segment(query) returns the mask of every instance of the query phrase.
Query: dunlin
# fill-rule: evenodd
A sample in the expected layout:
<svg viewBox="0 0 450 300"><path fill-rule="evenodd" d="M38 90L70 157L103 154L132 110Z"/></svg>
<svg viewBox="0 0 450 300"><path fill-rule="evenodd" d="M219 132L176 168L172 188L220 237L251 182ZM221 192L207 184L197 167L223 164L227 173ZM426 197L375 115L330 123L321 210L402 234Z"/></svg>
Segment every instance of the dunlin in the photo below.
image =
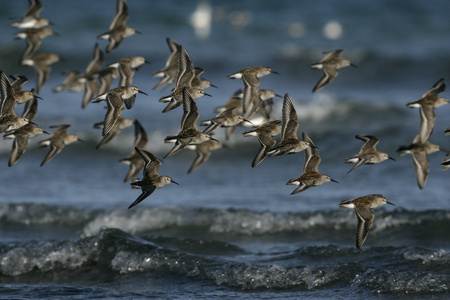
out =
<svg viewBox="0 0 450 300"><path fill-rule="evenodd" d="M69 92L79 92L83 90L84 88L84 83L81 79L80 81L81 73L78 71L68 71L63 73L66 77L63 82L63 83L56 86L51 90L56 93L64 91Z"/></svg>
<svg viewBox="0 0 450 300"><path fill-rule="evenodd" d="M27 65L32 66L35 70L37 74L36 81L36 90L38 94L47 80L50 74L51 70L50 65L55 63L59 61L60 57L56 54L52 53L41 53L29 58L27 58L21 61L21 65Z"/></svg>
<svg viewBox="0 0 450 300"><path fill-rule="evenodd" d="M131 178L136 176L142 169L144 165L144 161L139 153L134 149L139 148L145 148L148 142L148 138L146 133L144 129L138 120L134 120L135 130L135 137L132 154L129 157L119 160L119 163L124 164L129 164L129 169L124 180L125 183L131 179Z"/></svg>
<svg viewBox="0 0 450 300"><path fill-rule="evenodd" d="M299 124L296 111L292 100L286 92L284 98L282 110L282 139L279 144L266 153L270 156L281 156L287 154L291 154L300 152L311 146L308 141L299 140L297 136L297 132Z"/></svg>
<svg viewBox="0 0 450 300"><path fill-rule="evenodd" d="M18 117L15 112L15 107L17 103L14 90L8 78L4 72L0 70L0 89L1 93L0 110L0 133L1 133L19 128L31 122L26 118L22 117Z"/></svg>
<svg viewBox="0 0 450 300"><path fill-rule="evenodd" d="M195 71L195 75L191 83L191 86L196 89L204 90L210 87L214 87L217 88L215 85L211 84L212 83L208 80L202 78L201 76L204 72L204 70L203 69L199 67L195 67L194 69Z"/></svg>
<svg viewBox="0 0 450 300"><path fill-rule="evenodd" d="M376 146L379 141L375 136L369 135L356 135L355 137L360 140L365 141L364 142L358 155L348 158L344 161L347 163L356 163L347 173L347 174L360 166L364 164L374 164L382 162L388 159L395 160L395 159L391 157L386 153L377 151Z"/></svg>
<svg viewBox="0 0 450 300"><path fill-rule="evenodd" d="M25 39L27 46L22 56L22 60L26 58L30 58L39 48L43 39L47 37L55 34L52 28L46 27L39 28L31 28L25 31L20 32L13 35L18 39Z"/></svg>
<svg viewBox="0 0 450 300"><path fill-rule="evenodd" d="M11 27L24 28L40 28L46 26L50 24L49 20L44 18L40 18L40 12L42 11L43 7L43 6L40 0L29 0L29 6L23 17L18 21L11 24L10 25Z"/></svg>
<svg viewBox="0 0 450 300"><path fill-rule="evenodd" d="M13 144L8 163L8 166L11 167L19 160L26 150L28 145L28 139L32 138L43 133L48 133L38 126L29 123L19 128L11 131L6 131L4 138L14 138ZM28 101L25 105L24 110L22 116L30 121L34 121L34 119L37 113L38 103L37 97L32 98L34 99Z"/></svg>
<svg viewBox="0 0 450 300"><path fill-rule="evenodd" d="M280 134L282 128L281 121L277 120L273 120L275 121L270 121L254 129L247 131L243 132L243 136L257 136L260 144L260 147L252 163L252 167L255 167L263 161L267 157L267 153L275 146L276 140L272 138Z"/></svg>
<svg viewBox="0 0 450 300"><path fill-rule="evenodd" d="M165 175L159 175L158 170L161 164L161 163L157 156L141 148L135 147L135 150L140 154L142 158L145 162L145 167L143 172L143 176L142 180L138 180L133 178L131 185L133 189L141 189L143 193L127 208L129 209L133 207L142 201L153 193L156 189L161 188L171 183L179 184L170 177Z"/></svg>
<svg viewBox="0 0 450 300"><path fill-rule="evenodd" d="M153 87L153 90L165 85L167 87L175 83L178 73L178 48L179 44L172 39L168 38L166 39L170 52L170 53L165 65L164 68L152 74L153 77L161 77L160 81Z"/></svg>
<svg viewBox="0 0 450 300"><path fill-rule="evenodd" d="M425 143L428 139L432 133L436 118L435 114L434 109L449 103L448 99L443 97L439 97L439 94L445 90L446 86L443 78L435 83L432 88L427 91L419 100L412 102L407 103L405 107L412 108L420 108L420 115L421 119L419 135L420 143Z"/></svg>
<svg viewBox="0 0 450 300"><path fill-rule="evenodd" d="M41 98L35 94L35 90L33 89L30 91L25 91L23 90L23 86L28 80L25 76L21 75L13 75L9 77L11 77L15 81L11 82L11 84L13 88L16 101L16 104L20 104L25 103L34 98L43 99Z"/></svg>
<svg viewBox="0 0 450 300"><path fill-rule="evenodd" d="M385 199L382 195L378 194L373 194L360 197L352 200L342 201L339 206L339 209L351 208L356 210L355 211L358 219L356 241L356 246L359 250L361 246L362 246L366 239L373 223L374 215L370 208L375 208L385 204L395 205Z"/></svg>
<svg viewBox="0 0 450 300"><path fill-rule="evenodd" d="M107 92L96 97L94 103L100 102L105 99L107 103L107 111L104 119L102 135L104 136L108 134L118 119L122 112L124 104L129 109L134 105L134 101L137 93L148 95L135 86L131 86L127 87L119 87L112 89Z"/></svg>
<svg viewBox="0 0 450 300"><path fill-rule="evenodd" d="M202 96L211 96L200 89L192 87L192 81L195 76L195 69L191 59L186 50L180 45L178 47L179 58L178 67L179 70L175 89L167 96L160 98L159 101L164 103L169 102L163 111L163 113L170 111L182 105L183 101L183 90L187 88L191 96L194 100Z"/></svg>
<svg viewBox="0 0 450 300"><path fill-rule="evenodd" d="M271 67L257 66L251 66L253 67L248 67L238 71L232 74L227 76L227 78L232 79L241 79L246 75L252 74L256 76L258 78L260 78L267 75L272 73L276 74L280 74L275 71L270 68Z"/></svg>
<svg viewBox="0 0 450 300"><path fill-rule="evenodd" d="M126 0L117 0L116 10L116 14L112 22L108 31L102 34L97 37L99 39L108 39L109 41L106 50L109 53L113 51L120 45L124 38L126 38L140 32L139 32L133 28L125 26L129 17L129 13L127 4Z"/></svg>
<svg viewBox="0 0 450 300"><path fill-rule="evenodd" d="M164 158L168 158L181 150L188 145L197 145L209 140L213 140L217 141L208 134L202 132L198 130L196 124L199 118L199 114L197 106L195 102L190 94L188 89L184 87L183 92L183 115L181 125L181 131L175 136L170 136L166 137L165 142L170 142L176 140L175 146L168 152Z"/></svg>
<svg viewBox="0 0 450 300"><path fill-rule="evenodd" d="M287 185L299 185L291 194L291 195L299 193L308 189L314 186L319 186L331 181L338 183L337 181L331 178L327 175L319 173L318 169L321 159L319 153L312 140L304 132L302 135L303 140L309 142L311 146L305 150L305 159L303 169L303 173L298 177L294 179L290 179L287 183Z"/></svg>
<svg viewBox="0 0 450 300"><path fill-rule="evenodd" d="M407 154L411 154L415 170L415 174L417 183L420 189L423 189L427 181L429 172L429 161L427 155L441 150L439 145L433 144L428 141L424 143L420 143L420 134L418 134L410 145L406 146L400 146L396 152L401 156Z"/></svg>
<svg viewBox="0 0 450 300"><path fill-rule="evenodd" d="M321 79L318 82L313 89L313 93L321 89L325 86L333 81L338 75L337 69L338 69L350 66L357 67L348 60L342 58L338 55L344 50L333 50L335 51L328 52L326 56L320 61L311 65L311 68L322 69L323 75Z"/></svg>
<svg viewBox="0 0 450 300"><path fill-rule="evenodd" d="M48 162L56 156L56 155L60 153L65 146L77 141L82 141L74 134L68 134L66 130L72 126L68 125L64 125L50 126L50 128L55 128L54 132L50 138L39 142L39 147L50 146L50 150L42 162L40 166L42 166Z"/></svg>
<svg viewBox="0 0 450 300"><path fill-rule="evenodd" d="M195 150L197 155L195 159L190 167L188 171L188 173L190 173L196 169L202 164L208 160L211 155L212 151L222 148L222 144L218 141L211 140L195 145L190 145L186 147L189 149L193 149Z"/></svg>
<svg viewBox="0 0 450 300"><path fill-rule="evenodd" d="M251 123L251 122L243 118L244 117L235 113L236 108L231 108L229 109L224 111L220 113L215 117L211 119L200 122L201 127L202 126L208 126L203 132L208 134L220 127L233 127L238 125L242 122L247 122Z"/></svg>
<svg viewBox="0 0 450 300"><path fill-rule="evenodd" d="M119 72L120 78L119 86L130 86L132 82L135 72L135 70L139 70L140 67L145 63L151 63L141 56L135 56L133 57L127 57L119 59L118 61L107 66L110 67L117 68Z"/></svg>
<svg viewBox="0 0 450 300"><path fill-rule="evenodd" d="M102 147L118 136L122 130L127 128L133 125L134 121L130 119L124 118L120 115L119 117L114 125L110 131L103 138L100 142L96 147L96 149L98 149ZM98 123L94 124L94 128L103 128L103 122Z"/></svg>

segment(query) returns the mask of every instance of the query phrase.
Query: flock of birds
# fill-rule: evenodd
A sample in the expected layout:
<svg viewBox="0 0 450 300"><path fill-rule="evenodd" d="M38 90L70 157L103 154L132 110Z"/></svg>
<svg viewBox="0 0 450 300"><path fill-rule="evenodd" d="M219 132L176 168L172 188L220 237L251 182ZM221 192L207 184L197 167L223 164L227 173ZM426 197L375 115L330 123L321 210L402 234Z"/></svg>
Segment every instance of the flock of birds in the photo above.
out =
<svg viewBox="0 0 450 300"><path fill-rule="evenodd" d="M288 94L284 95L281 121L271 117L274 97L281 97L271 90L260 89L260 77L278 73L268 67L255 66L245 68L227 77L231 79L241 79L244 85L242 90L236 91L225 105L216 108L217 117L199 122L199 126L208 126L202 132L197 127L199 112L195 100L203 96L211 96L204 91L214 85L200 77L205 70L194 65L187 51L174 40L167 38L170 53L164 68L152 74L160 79L153 89L173 87L169 95L160 98L159 102L167 104L162 113L166 113L182 106L183 112L180 131L176 134L165 138L165 143L174 143L173 147L163 158L167 158L184 149L195 149L198 155L187 172L192 172L209 158L212 151L222 147L222 143L213 137L214 130L221 127L226 128L226 139L230 139L237 126L245 124L252 129L243 132L243 136L257 136L260 146L251 166L256 167L268 156L277 156L305 152L303 172L299 177L289 180L286 184L298 186L290 194L295 194L331 181L338 182L329 176L319 172L318 168L321 161L318 149L308 135L303 132L300 139L298 133L299 122L293 101ZM106 102L107 108L103 122L94 124L95 128L102 128L102 139L97 148L102 147L119 135L121 130L134 124L135 132L134 149L130 156L119 161L130 165L124 181L131 181L131 188L141 189L142 193L128 208L134 207L155 191L171 183L178 184L169 176L158 174L161 163L159 158L145 149L148 142L147 134L138 120L125 119L121 115L124 108L131 109L138 93L148 95L132 84L135 71L148 62L142 57L126 57L104 67L104 55L100 46L95 44L93 56L83 75L77 71L69 71L63 83L53 88L54 92L69 91L73 92L84 91L81 108L85 108L91 103ZM10 26L25 29L14 36L26 40L27 46L21 58L21 64L34 67L37 75L36 88L26 92L22 88L28 79L20 75L11 75L12 83L4 72L0 71L1 102L0 111L0 133L5 133L4 138L14 138L8 166L15 165L27 149L28 139L47 132L34 123L37 112L39 92L49 76L52 64L59 60L59 55L52 53L35 54L44 38L55 33L49 26L52 22L38 16L43 7L39 0L29 0L29 7L24 16ZM424 188L428 175L429 163L427 155L442 149L438 146L430 143L429 138L433 131L435 119L434 109L448 103L447 99L438 95L445 90L445 83L442 78L418 100L407 104L410 108L419 108L421 120L419 132L410 145L398 148L399 155L412 154L417 182L420 189ZM382 195L376 194L340 202L340 209L354 208L358 219L356 245L359 249L366 239L374 218L371 209L389 203ZM108 39L107 52L112 52L122 43L123 39L140 32L125 25L129 17L126 0L117 0L116 14L108 31L99 35L98 39ZM364 142L358 154L346 159L345 163L355 163L348 173L365 164L376 164L392 158L386 153L375 150L379 140L372 135L355 135ZM323 75L314 88L314 93L329 84L338 76L338 69L355 65L339 56L342 50L329 51L320 62L312 64L311 68L322 69ZM63 124L50 127L55 129L50 138L39 142L39 146L50 146L50 150L40 166L49 162L66 146L81 139L67 132L71 125ZM442 169L450 169L450 157L448 152L442 162ZM16 115L15 106L25 103L21 118ZM111 88L113 81L119 77L119 86ZM143 176L141 180L134 178L143 168ZM278 135L282 135L279 143L273 138ZM444 133L450 136L450 127Z"/></svg>

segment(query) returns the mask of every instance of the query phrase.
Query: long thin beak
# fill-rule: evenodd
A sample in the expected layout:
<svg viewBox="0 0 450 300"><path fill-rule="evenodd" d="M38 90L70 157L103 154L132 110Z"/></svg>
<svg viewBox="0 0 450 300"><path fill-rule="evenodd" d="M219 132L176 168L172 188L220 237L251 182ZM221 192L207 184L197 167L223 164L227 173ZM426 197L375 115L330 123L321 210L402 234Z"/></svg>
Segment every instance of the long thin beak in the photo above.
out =
<svg viewBox="0 0 450 300"><path fill-rule="evenodd" d="M279 73L275 71L271 70L273 71L270 73L277 74L279 75Z"/></svg>
<svg viewBox="0 0 450 300"><path fill-rule="evenodd" d="M148 96L148 94L140 90L138 90L138 93L144 94L144 95Z"/></svg>
<svg viewBox="0 0 450 300"><path fill-rule="evenodd" d="M221 142L216 139L212 137L210 137L210 140L218 142Z"/></svg>
<svg viewBox="0 0 450 300"><path fill-rule="evenodd" d="M179 183L178 183L173 180L170 181L173 183L179 185Z"/></svg>
<svg viewBox="0 0 450 300"><path fill-rule="evenodd" d="M283 98L281 95L275 94L276 97Z"/></svg>
<svg viewBox="0 0 450 300"><path fill-rule="evenodd" d="M36 98L42 100L44 99L39 96L35 95Z"/></svg>
<svg viewBox="0 0 450 300"><path fill-rule="evenodd" d="M85 141L83 140L78 138L78 141L83 142Z"/></svg>
<svg viewBox="0 0 450 300"><path fill-rule="evenodd" d="M45 131L43 131L43 133L47 134L51 134L49 132Z"/></svg>
<svg viewBox="0 0 450 300"><path fill-rule="evenodd" d="M392 157L388 156L389 159L396 161L397 160Z"/></svg>
<svg viewBox="0 0 450 300"><path fill-rule="evenodd" d="M247 122L253 125L254 124L250 121L246 119L243 119L243 121Z"/></svg>
<svg viewBox="0 0 450 300"><path fill-rule="evenodd" d="M318 149L318 147L314 145L310 145L311 149L312 148Z"/></svg>
<svg viewBox="0 0 450 300"><path fill-rule="evenodd" d="M396 205L388 201L386 201L386 203L394 206Z"/></svg>
<svg viewBox="0 0 450 300"><path fill-rule="evenodd" d="M150 64L152 63L146 60L144 60L144 63Z"/></svg>
<svg viewBox="0 0 450 300"><path fill-rule="evenodd" d="M212 97L210 94L204 93L204 96L207 96Z"/></svg>
<svg viewBox="0 0 450 300"><path fill-rule="evenodd" d="M339 182L335 180L330 178L330 181L334 182L339 183Z"/></svg>
<svg viewBox="0 0 450 300"><path fill-rule="evenodd" d="M350 66L357 68L357 66L351 63Z"/></svg>
<svg viewBox="0 0 450 300"><path fill-rule="evenodd" d="M217 88L217 86L212 84L210 84L210 88L211 87Z"/></svg>
<svg viewBox="0 0 450 300"><path fill-rule="evenodd" d="M142 32L135 30L135 33L138 34L142 34Z"/></svg>

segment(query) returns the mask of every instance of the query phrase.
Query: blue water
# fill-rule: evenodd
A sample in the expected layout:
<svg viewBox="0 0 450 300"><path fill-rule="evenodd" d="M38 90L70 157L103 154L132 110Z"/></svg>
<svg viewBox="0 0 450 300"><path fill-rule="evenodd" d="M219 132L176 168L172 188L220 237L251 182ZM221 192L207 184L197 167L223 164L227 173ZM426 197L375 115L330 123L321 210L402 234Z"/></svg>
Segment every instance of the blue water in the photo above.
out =
<svg viewBox="0 0 450 300"><path fill-rule="evenodd" d="M134 108L124 111L123 117L140 120L149 137L148 150L162 158L172 145L164 143L164 138L179 131L182 109L161 113L165 105L157 101L169 91L151 89L159 80L150 75L163 67L169 52L165 41L168 36L184 46L195 65L205 69L204 77L218 87L206 90L212 97L197 99L201 120L215 117L214 108L223 104L243 83L225 77L245 67L257 65L269 66L279 73L262 77L260 87L274 90L279 95L289 94L294 102L300 122L299 132L305 131L318 147L322 160L319 170L337 181L290 196L294 187L285 185L287 181L300 175L303 167L304 153L267 159L255 168L250 165L259 147L256 138L241 136L245 128L238 128L231 141L225 141L223 129L214 135L228 147L214 151L210 159L191 174L186 174L196 154L185 150L163 161L159 173L169 175L181 185L170 185L157 191L133 209L126 209L141 193L122 181L129 167L117 162L131 153L134 136L133 127L126 129L112 142L99 150L94 149L101 139L101 131L92 126L104 118L103 104L92 104L81 110L82 93L54 93L50 90L64 80L63 71L85 70L97 41L105 50L106 42L95 38L107 30L115 12L115 1L43 1L42 17L50 18L58 35L45 38L38 52L57 52L63 59L52 66L52 73L40 93L39 110L35 122L48 131L51 124L72 124L69 130L85 141L69 145L46 166L38 167L49 149L36 147L43 135L30 140L28 150L15 166L7 167L12 142L6 139L0 143L0 267L0 298L116 298L212 299L217 298L265 299L331 298L438 299L449 297L450 241L449 171L440 170L440 163L446 152L429 154L430 168L428 182L423 190L417 188L411 156L399 157L395 151L401 145L408 145L417 133L420 120L418 109L407 109L404 104L418 99L440 78L450 81L449 1L344 1L257 1L210 1L212 12L211 33L201 40L188 20L199 4L185 1L128 1L130 16L127 24L143 33L126 38L115 52L105 54L105 63L111 63L125 56L144 56L149 62L136 72L133 83L149 95L138 95ZM21 17L27 8L27 1L0 1L0 69L7 74L23 74L29 78L26 89L34 88L36 76L32 68L18 65L26 42L12 38L18 30L9 26L12 17ZM382 194L397 206L375 208L374 224L361 250L355 249L356 217L351 210L338 211L339 202L374 193ZM323 57L322 51L344 49L341 55L358 67L341 69L335 81L316 93L310 92L322 74L308 66ZM396 158L376 165L364 166L346 175L351 166L343 161L359 151L362 142L353 137L358 134L372 134L381 140L376 148ZM450 151L450 141L443 131L450 126L448 105L435 110L436 122L431 141ZM322 31L328 22L334 22L343 30L337 39L328 38ZM275 98L274 116L280 117L282 99Z"/></svg>

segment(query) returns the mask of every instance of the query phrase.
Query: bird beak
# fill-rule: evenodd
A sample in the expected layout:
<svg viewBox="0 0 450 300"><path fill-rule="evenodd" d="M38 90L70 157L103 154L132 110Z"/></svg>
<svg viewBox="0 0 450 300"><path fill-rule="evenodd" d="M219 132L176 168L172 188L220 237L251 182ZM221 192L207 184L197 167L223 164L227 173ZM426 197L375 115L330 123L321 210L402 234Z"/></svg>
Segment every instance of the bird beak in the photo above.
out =
<svg viewBox="0 0 450 300"><path fill-rule="evenodd" d="M357 68L357 66L351 63L350 66Z"/></svg>
<svg viewBox="0 0 450 300"><path fill-rule="evenodd" d="M210 84L210 88L211 87L217 88L217 86L212 84Z"/></svg>
<svg viewBox="0 0 450 300"><path fill-rule="evenodd" d="M83 142L85 141L83 140L78 138L78 141Z"/></svg>
<svg viewBox="0 0 450 300"><path fill-rule="evenodd" d="M394 206L396 205L388 201L386 201L386 203Z"/></svg>
<svg viewBox="0 0 450 300"><path fill-rule="evenodd" d="M335 180L330 178L330 181L334 182L339 183L339 182Z"/></svg>
<svg viewBox="0 0 450 300"><path fill-rule="evenodd" d="M145 95L148 96L148 94L140 90L137 92Z"/></svg>
<svg viewBox="0 0 450 300"><path fill-rule="evenodd" d="M279 73L275 71L271 70L273 71L270 73L277 74L279 75Z"/></svg>
<svg viewBox="0 0 450 300"><path fill-rule="evenodd" d="M173 180L171 180L171 182L177 185L179 185L179 183L178 183Z"/></svg>
<svg viewBox="0 0 450 300"><path fill-rule="evenodd" d="M44 130L43 133L47 134L51 134L50 133Z"/></svg>
<svg viewBox="0 0 450 300"><path fill-rule="evenodd" d="M275 94L276 97L283 98L281 95Z"/></svg>
<svg viewBox="0 0 450 300"><path fill-rule="evenodd" d="M312 148L318 149L318 147L314 145L310 145L311 149Z"/></svg>
<svg viewBox="0 0 450 300"><path fill-rule="evenodd" d="M388 156L389 159L396 161L397 160L392 157Z"/></svg>
<svg viewBox="0 0 450 300"><path fill-rule="evenodd" d="M135 33L138 34L142 34L142 32L135 30Z"/></svg>
<svg viewBox="0 0 450 300"><path fill-rule="evenodd" d="M212 137L210 137L210 140L218 142L221 142L216 139Z"/></svg>
<svg viewBox="0 0 450 300"><path fill-rule="evenodd" d="M35 96L36 98L42 100L44 99L36 95Z"/></svg>
<svg viewBox="0 0 450 300"><path fill-rule="evenodd" d="M243 119L244 121L249 123L253 125L254 124L250 121L246 119Z"/></svg>
<svg viewBox="0 0 450 300"><path fill-rule="evenodd" d="M212 97L210 94L204 93L204 96L207 96Z"/></svg>

